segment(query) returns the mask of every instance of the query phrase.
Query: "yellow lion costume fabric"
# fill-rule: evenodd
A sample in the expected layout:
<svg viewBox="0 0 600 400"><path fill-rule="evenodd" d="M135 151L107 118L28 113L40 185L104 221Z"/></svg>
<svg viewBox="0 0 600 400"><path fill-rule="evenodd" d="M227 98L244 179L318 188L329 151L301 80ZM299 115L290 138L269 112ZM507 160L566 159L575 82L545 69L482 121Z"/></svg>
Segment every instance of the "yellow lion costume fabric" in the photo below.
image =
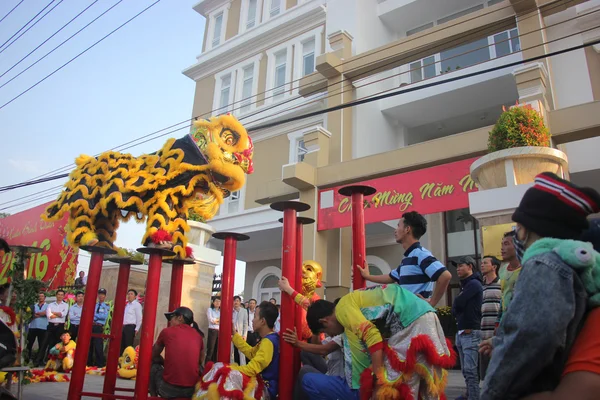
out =
<svg viewBox="0 0 600 400"><path fill-rule="evenodd" d="M140 221L147 219L147 226L143 241L144 245L170 243L179 258L191 257L185 234L189 229L186 221L190 210L207 221L214 216L223 200L230 192L241 189L245 183L245 175L253 172L253 144L244 127L231 114L194 122L195 130L181 139L169 139L158 152L137 157L124 153L109 151L94 157L83 155L76 159L76 166L58 199L47 208L43 218L49 221L61 220L65 212L69 212L69 230L67 239L72 246L97 245L113 248L119 222L133 217Z"/></svg>
<svg viewBox="0 0 600 400"><path fill-rule="evenodd" d="M139 346L134 349L134 348L130 346L125 348L122 355L119 359L119 367L117 371L117 375L121 378L135 380L137 373L138 358L139 352Z"/></svg>

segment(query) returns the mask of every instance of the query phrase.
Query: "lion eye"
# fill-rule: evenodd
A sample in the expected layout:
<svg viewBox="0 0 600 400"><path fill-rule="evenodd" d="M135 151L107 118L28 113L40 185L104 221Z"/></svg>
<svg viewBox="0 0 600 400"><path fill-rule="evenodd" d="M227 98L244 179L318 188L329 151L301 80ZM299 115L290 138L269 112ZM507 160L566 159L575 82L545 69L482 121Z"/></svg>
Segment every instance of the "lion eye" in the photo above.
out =
<svg viewBox="0 0 600 400"><path fill-rule="evenodd" d="M227 130L222 132L221 137L224 143L229 146L234 146L238 143L238 138L236 134L229 130Z"/></svg>

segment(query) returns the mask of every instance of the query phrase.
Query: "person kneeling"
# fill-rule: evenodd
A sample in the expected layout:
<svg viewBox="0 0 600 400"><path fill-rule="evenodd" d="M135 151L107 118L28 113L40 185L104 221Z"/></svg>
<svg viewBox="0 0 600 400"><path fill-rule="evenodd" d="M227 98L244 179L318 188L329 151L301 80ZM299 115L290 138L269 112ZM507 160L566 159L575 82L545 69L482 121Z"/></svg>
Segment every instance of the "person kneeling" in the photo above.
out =
<svg viewBox="0 0 600 400"><path fill-rule="evenodd" d="M170 326L162 330L153 348L152 354L153 364L151 368L149 391L152 396L159 396L165 398L174 398L181 397L190 398L194 393L196 383L200 374L199 367L201 363L201 358L203 343L201 332L196 324L192 310L186 307L180 307L175 310L165 314ZM164 348L166 357L160 356Z"/></svg>
<svg viewBox="0 0 600 400"><path fill-rule="evenodd" d="M52 347L49 352L49 359L45 367L45 370L50 371L55 371L70 372L73 366L75 349L76 349L76 343L72 340L69 333L65 332L60 336L61 342Z"/></svg>
<svg viewBox="0 0 600 400"><path fill-rule="evenodd" d="M386 285L364 290L357 290L342 297L337 306L325 300L316 301L307 311L307 322L314 334L323 332L332 337L343 334L350 350L350 360L346 364L346 381L338 377L312 373L305 374L302 380L303 389L310 399L350 399L410 398L428 400L443 398L447 380L447 369L454 366L457 357L448 344L433 308L425 301L398 285Z"/></svg>
<svg viewBox="0 0 600 400"><path fill-rule="evenodd" d="M205 368L208 372L202 378L198 384L195 399L244 398L265 399L275 399L278 393L279 369L279 337L273 330L275 322L278 317L278 310L272 303L264 301L259 306L254 314L253 325L254 331L262 338L254 348L247 344L239 333L233 334L233 343L250 361L246 366L239 366L235 364L229 365L219 362L212 365L208 363Z"/></svg>

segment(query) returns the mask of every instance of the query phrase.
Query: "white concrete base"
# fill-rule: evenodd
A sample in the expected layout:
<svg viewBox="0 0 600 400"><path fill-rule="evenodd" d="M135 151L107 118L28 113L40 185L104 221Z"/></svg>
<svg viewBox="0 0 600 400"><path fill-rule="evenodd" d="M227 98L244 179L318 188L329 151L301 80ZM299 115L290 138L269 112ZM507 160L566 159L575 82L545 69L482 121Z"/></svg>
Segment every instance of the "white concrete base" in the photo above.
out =
<svg viewBox="0 0 600 400"><path fill-rule="evenodd" d="M533 186L533 183L506 187L479 191L469 193L469 204L470 214L479 220L485 218L503 216L512 214L520 202L526 190Z"/></svg>

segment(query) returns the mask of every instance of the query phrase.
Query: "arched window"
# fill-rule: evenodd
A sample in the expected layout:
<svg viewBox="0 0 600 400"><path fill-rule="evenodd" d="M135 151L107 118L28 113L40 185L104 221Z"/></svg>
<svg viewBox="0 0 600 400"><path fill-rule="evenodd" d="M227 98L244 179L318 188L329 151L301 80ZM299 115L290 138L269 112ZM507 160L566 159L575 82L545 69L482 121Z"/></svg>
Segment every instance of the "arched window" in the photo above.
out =
<svg viewBox="0 0 600 400"><path fill-rule="evenodd" d="M277 300L277 304L280 304L281 298L281 293L278 286L279 277L275 275L272 274L265 276L260 285L258 296L258 300L259 304L263 301L268 301L272 298L275 298Z"/></svg>
<svg viewBox="0 0 600 400"><path fill-rule="evenodd" d="M379 275L383 275L383 273L379 267L373 264L369 263L369 271L370 275L378 276ZM367 280L366 285L367 287L371 287L379 285L379 284L368 281Z"/></svg>

